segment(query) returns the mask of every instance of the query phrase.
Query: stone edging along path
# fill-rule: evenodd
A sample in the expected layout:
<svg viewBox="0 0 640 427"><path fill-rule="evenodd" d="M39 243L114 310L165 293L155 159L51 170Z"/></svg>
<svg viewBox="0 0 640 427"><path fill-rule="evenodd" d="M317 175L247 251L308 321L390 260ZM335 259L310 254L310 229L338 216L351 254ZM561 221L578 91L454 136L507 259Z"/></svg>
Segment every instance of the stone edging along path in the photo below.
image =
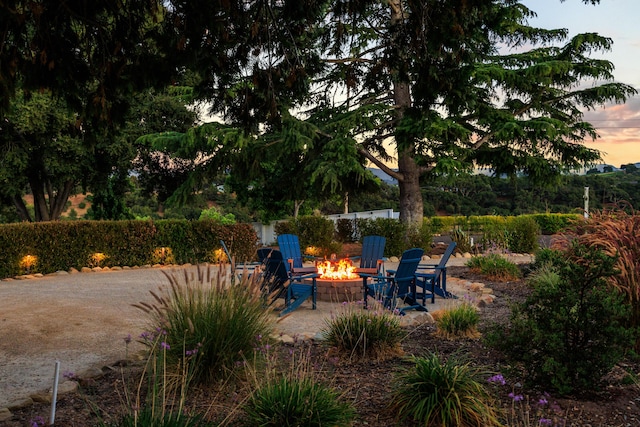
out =
<svg viewBox="0 0 640 427"><path fill-rule="evenodd" d="M149 291L157 291L167 286L168 282L162 271L182 273L184 269L195 272L196 267L187 265L181 267L86 269L87 273L59 272L48 275L32 275L0 280L0 421L11 419L11 410L32 404L35 400L50 401L55 363L60 362L60 393L76 391L77 383L63 378L63 373L70 372L81 378L97 376L114 363L132 354L139 354L143 347L133 340L126 349L124 339L129 335L135 337L148 328L146 314L130 305L141 301L153 302ZM274 336L287 343L302 339L320 339L319 331L325 324L324 319L340 311L342 304L319 302L317 310L312 310L308 301L287 317L277 320ZM449 277L448 289L458 295L472 295L479 305L491 304L494 297L485 285ZM408 327L433 322L430 313L410 312L402 319ZM436 304L428 307L431 312L455 301L436 298ZM464 265L465 259L452 259L450 265ZM525 257L516 261L529 262Z"/></svg>

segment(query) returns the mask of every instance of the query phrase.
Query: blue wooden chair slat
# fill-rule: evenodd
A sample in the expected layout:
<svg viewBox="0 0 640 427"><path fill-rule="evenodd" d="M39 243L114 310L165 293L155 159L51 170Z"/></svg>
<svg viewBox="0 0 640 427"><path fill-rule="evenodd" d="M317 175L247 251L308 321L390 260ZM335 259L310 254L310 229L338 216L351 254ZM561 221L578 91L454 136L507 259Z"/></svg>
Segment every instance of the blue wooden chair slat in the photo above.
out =
<svg viewBox="0 0 640 427"><path fill-rule="evenodd" d="M415 273L424 253L423 249L419 248L415 248L404 251L396 270L388 270L386 275L381 275L361 274L363 281L364 307L367 308L367 301L369 296L382 299L385 308L393 310L397 310L402 314L408 310L428 311L423 305L419 304L416 298L415 277ZM397 307L397 299L401 300L407 305L403 307Z"/></svg>
<svg viewBox="0 0 640 427"><path fill-rule="evenodd" d="M456 296L446 290L446 264L456 248L456 242L451 242L447 247L438 264L428 264L424 263L419 265L416 273L417 285L421 290L422 303L425 304L427 297L431 297L431 302L434 303L436 295L445 298L456 298Z"/></svg>
<svg viewBox="0 0 640 427"><path fill-rule="evenodd" d="M312 309L316 310L317 290L317 286L316 282L317 274L296 275L292 276L289 271L289 263L284 259L281 251L275 250L270 250L264 261L265 267L265 279L273 288L280 287L283 289L283 294L285 301L285 308L278 314L282 316L291 312L297 308L305 301L310 298L312 299Z"/></svg>
<svg viewBox="0 0 640 427"><path fill-rule="evenodd" d="M282 254L284 259L289 262L291 274L308 274L317 272L316 267L304 267L303 262L303 257L300 246L299 240L297 235L289 234L280 234L277 238L279 249Z"/></svg>
<svg viewBox="0 0 640 427"><path fill-rule="evenodd" d="M382 236L371 235L363 237L362 254L360 257L360 264L355 273L375 274L379 274L384 264L383 260L384 258L384 251L386 243L386 238Z"/></svg>

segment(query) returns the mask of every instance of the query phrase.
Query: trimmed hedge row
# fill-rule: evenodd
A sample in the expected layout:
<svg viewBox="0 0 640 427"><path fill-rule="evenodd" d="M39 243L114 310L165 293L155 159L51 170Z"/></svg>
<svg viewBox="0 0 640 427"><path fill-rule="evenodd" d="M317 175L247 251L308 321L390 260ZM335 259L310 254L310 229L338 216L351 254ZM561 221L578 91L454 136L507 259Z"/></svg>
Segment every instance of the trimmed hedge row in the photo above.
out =
<svg viewBox="0 0 640 427"><path fill-rule="evenodd" d="M582 215L574 214L545 213L543 214L524 214L517 217L507 216L509 217L488 215L482 216L437 216L424 219L429 223L434 233L447 234L456 229L461 229L468 233L479 234L484 232L486 228L492 228L498 226L503 226L509 221L515 218L533 218L539 226L542 234L547 235L555 234L569 226L573 222L582 218Z"/></svg>
<svg viewBox="0 0 640 427"><path fill-rule="evenodd" d="M212 220L193 221L179 220L135 221L75 221L9 224L0 225L0 277L10 277L27 273L51 273L57 271L98 265L102 267L123 266L138 266L171 261L178 264L216 261L218 257L215 251L221 248L219 240L224 240L237 261L254 260L258 238L251 224L222 225ZM105 254L104 259L99 260L94 257L96 253ZM35 256L35 262L24 259L28 255ZM170 255L159 257L158 250Z"/></svg>

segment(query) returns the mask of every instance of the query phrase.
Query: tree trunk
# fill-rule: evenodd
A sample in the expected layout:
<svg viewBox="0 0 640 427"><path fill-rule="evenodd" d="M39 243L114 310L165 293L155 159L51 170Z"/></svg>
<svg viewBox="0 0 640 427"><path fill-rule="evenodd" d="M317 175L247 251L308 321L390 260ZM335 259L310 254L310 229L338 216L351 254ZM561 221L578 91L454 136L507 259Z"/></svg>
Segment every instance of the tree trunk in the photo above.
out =
<svg viewBox="0 0 640 427"><path fill-rule="evenodd" d="M59 220L63 211L64 211L68 200L74 187L74 182L69 180L65 182L63 188L59 189L57 193L49 198L50 212L50 220Z"/></svg>
<svg viewBox="0 0 640 427"><path fill-rule="evenodd" d="M14 205L21 220L27 222L33 222L33 220L30 215L22 197L18 195L16 195L12 197L12 198Z"/></svg>
<svg viewBox="0 0 640 427"><path fill-rule="evenodd" d="M37 177L33 175L29 177L29 182L31 190L33 195L34 201L35 221L38 222L45 221L49 221L49 213L46 199L45 194L42 183Z"/></svg>
<svg viewBox="0 0 640 427"><path fill-rule="evenodd" d="M400 215L400 221L404 222L413 228L417 228L422 224L423 218L423 201L419 183L419 173L418 168L414 159L409 153L399 153L398 164L400 173L402 173L403 179L398 182L400 197L399 203Z"/></svg>
<svg viewBox="0 0 640 427"><path fill-rule="evenodd" d="M300 201L296 200L294 200L294 218L296 218L298 217L300 208L304 202L304 200Z"/></svg>
<svg viewBox="0 0 640 427"><path fill-rule="evenodd" d="M349 193L347 192L345 192L344 197L344 209L343 213L346 214L350 213L349 212Z"/></svg>
<svg viewBox="0 0 640 427"><path fill-rule="evenodd" d="M418 228L423 222L423 202L419 184L420 172L414 158L415 143L410 135L399 137L395 132L395 139L398 155L398 171L401 176L398 183L400 194L400 220L412 227ZM396 110L396 116L395 121L396 125L401 122L406 109L412 107L412 100L409 82L400 74L398 69L392 68L389 71L393 77L393 97ZM396 32L400 31L406 18L405 12L402 5L402 0L389 0L391 11L391 23ZM395 41L396 36L392 34L392 45L397 51L406 48L399 41ZM407 55L399 54L400 59Z"/></svg>

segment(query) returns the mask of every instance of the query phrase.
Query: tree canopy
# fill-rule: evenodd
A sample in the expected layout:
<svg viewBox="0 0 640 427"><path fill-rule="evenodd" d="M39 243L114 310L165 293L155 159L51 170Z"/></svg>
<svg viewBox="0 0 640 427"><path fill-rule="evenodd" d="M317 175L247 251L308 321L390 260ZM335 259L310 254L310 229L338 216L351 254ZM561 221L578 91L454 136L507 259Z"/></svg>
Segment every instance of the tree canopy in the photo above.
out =
<svg viewBox="0 0 640 427"><path fill-rule="evenodd" d="M172 155L171 167L184 160L186 166L172 200L186 200L185 195L224 172L231 173L237 189L262 188L274 179L279 193L270 197L304 201L311 186L324 197L361 191L371 179L364 167L369 161L399 181L400 219L418 225L424 213L420 188L433 176L463 172L476 165L491 167L498 173L524 172L532 179L545 179L563 170L595 162L601 154L584 146L584 139L598 137L594 127L584 120L584 111L610 103L621 103L636 92L633 87L613 81L613 63L589 57L592 52L611 49L611 40L595 33L579 34L568 40L565 29L542 29L527 25L534 12L516 0L304 0L231 1L175 0L145 2L104 0L63 3L15 0L1 5L6 36L1 43L0 90L9 100L19 76L27 90L46 86L72 104L83 98L82 117L111 122L126 112L131 91L189 70L199 77L194 85L194 98L206 102L217 121L175 133L156 134L140 140L149 146ZM582 0L595 5L598 0Z"/></svg>
<svg viewBox="0 0 640 427"><path fill-rule="evenodd" d="M620 103L637 92L631 86L614 82L611 62L590 58L591 52L611 49L611 40L594 33L581 34L567 40L567 30L534 28L526 23L535 13L516 0L440 0L332 1L234 2L232 9L193 2L174 2L184 25L178 30L186 38L185 51L200 60L193 64L204 77L197 91L226 124L193 134L187 145L218 159L207 163L211 168L226 168L244 177L260 169L260 158L275 158L291 167L291 155L313 155L313 172L307 179L321 181L328 195L355 177L363 180L366 161L383 169L400 183L400 219L416 225L423 219L423 203L420 187L431 176L467 171L474 166L492 167L498 174L523 172L533 179L544 180L565 170L597 161L601 153L584 147L584 139L598 137L594 127L584 120L583 111L610 103ZM212 16L223 16L238 24L224 30ZM205 28L204 43L193 43L197 36ZM226 44L233 36L238 44L231 51ZM189 8L197 8L200 13L194 17ZM332 155L318 156L317 148ZM221 60L230 72L221 71ZM243 19L235 15L242 9Z"/></svg>

